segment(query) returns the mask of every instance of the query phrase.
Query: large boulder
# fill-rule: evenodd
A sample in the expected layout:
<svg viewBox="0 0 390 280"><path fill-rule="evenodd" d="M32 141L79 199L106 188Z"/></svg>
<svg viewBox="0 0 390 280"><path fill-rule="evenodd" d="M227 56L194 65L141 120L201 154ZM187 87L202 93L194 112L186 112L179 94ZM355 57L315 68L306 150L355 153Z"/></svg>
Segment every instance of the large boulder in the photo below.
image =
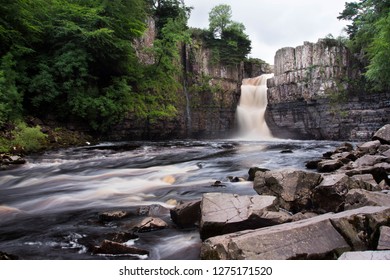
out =
<svg viewBox="0 0 390 280"><path fill-rule="evenodd" d="M383 144L390 144L390 124L387 124L381 128L374 134L373 138L374 140L378 140Z"/></svg>
<svg viewBox="0 0 390 280"><path fill-rule="evenodd" d="M248 230L210 238L203 242L201 250L201 259L267 259L271 260L288 259L312 259L337 258L341 253L353 249L355 250L360 248L367 249L375 243L375 238L380 227L389 223L388 218L390 214L390 208L386 207L365 207L335 214L329 213L304 220L253 230Z"/></svg>
<svg viewBox="0 0 390 280"><path fill-rule="evenodd" d="M261 172L257 172L254 182L254 188L257 193L263 195L272 195L277 197L280 207L292 212L296 213L311 207L311 190L321 183L322 177L319 173L307 172L299 170L289 169L285 170Z"/></svg>
<svg viewBox="0 0 390 280"><path fill-rule="evenodd" d="M368 189L372 188L372 185L364 181L350 177L341 173L331 174L323 176L323 180L312 192L312 199L313 207L316 211L321 213L328 212L339 212L344 210L344 205L346 196L349 190L356 189Z"/></svg>
<svg viewBox="0 0 390 280"><path fill-rule="evenodd" d="M186 228L193 227L197 225L199 225L201 214L200 208L201 200L196 200L194 201L180 202L175 208L170 211L172 221L177 225L182 228Z"/></svg>
<svg viewBox="0 0 390 280"><path fill-rule="evenodd" d="M276 198L273 196L242 196L226 193L207 193L203 195L201 206L201 211L200 234L202 239L206 239L212 236L224 234L246 229L252 229L276 224L280 222L280 217L277 216L275 212L276 210L275 206Z"/></svg>
<svg viewBox="0 0 390 280"><path fill-rule="evenodd" d="M271 260L304 259L335 258L345 251L351 250L348 244L332 225L329 220L330 214L326 217L320 216L296 222L288 223L277 226L269 227L262 229L239 232L233 234L214 237L207 240L203 243L201 250L201 259L258 259Z"/></svg>

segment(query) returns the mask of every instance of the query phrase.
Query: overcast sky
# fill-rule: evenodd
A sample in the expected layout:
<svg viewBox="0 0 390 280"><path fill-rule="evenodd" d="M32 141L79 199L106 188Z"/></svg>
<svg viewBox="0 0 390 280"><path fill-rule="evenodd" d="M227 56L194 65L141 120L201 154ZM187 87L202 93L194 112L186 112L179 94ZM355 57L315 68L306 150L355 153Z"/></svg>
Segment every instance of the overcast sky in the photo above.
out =
<svg viewBox="0 0 390 280"><path fill-rule="evenodd" d="M212 8L220 4L227 4L231 6L232 10L232 19L245 25L247 34L252 42L252 52L249 57L260 58L273 65L275 52L280 48L289 46L294 47L302 45L304 41L316 42L318 38L322 38L331 33L335 37L344 34L343 29L347 23L346 21L339 21L337 18L339 13L343 11L346 0L185 0L186 6L193 7L189 24L190 27L208 28L208 15Z"/></svg>

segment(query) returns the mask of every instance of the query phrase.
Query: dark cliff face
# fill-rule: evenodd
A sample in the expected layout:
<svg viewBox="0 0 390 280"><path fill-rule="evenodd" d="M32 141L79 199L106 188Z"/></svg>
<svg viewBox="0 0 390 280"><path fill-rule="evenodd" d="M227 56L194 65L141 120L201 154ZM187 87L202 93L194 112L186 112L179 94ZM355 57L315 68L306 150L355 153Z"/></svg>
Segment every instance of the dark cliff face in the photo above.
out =
<svg viewBox="0 0 390 280"><path fill-rule="evenodd" d="M305 42L303 46L295 48L284 48L278 51L275 56L275 77L268 80L268 97L269 101L266 113L266 120L274 136L284 138L307 139L349 140L360 141L369 139L377 129L390 121L390 107L389 100L390 94L355 93L350 87L350 83L358 74L354 68L351 56L346 48L338 43L321 40L316 43Z"/></svg>

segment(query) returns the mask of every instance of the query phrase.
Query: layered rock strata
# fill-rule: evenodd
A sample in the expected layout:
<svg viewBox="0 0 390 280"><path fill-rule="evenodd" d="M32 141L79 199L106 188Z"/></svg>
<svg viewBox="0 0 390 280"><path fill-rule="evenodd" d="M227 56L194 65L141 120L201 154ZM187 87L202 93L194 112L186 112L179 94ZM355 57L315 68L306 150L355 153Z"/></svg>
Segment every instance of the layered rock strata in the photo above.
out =
<svg viewBox="0 0 390 280"><path fill-rule="evenodd" d="M266 113L266 120L274 136L285 138L314 139L347 140L365 141L370 138L377 129L390 121L390 93L375 94L354 92L351 88L352 81L357 77L358 73L354 68L352 58L346 47L334 40L321 39L316 43L305 42L302 46L294 48L289 47L278 50L275 56L275 77L268 80L268 107Z"/></svg>

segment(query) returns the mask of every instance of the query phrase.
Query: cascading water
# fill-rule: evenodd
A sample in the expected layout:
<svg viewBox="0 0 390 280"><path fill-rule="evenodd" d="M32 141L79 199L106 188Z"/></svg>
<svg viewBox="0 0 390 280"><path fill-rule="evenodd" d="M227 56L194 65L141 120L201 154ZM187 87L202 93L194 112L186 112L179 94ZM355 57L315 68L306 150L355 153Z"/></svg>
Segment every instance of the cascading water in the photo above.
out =
<svg viewBox="0 0 390 280"><path fill-rule="evenodd" d="M239 128L240 138L252 140L268 140L272 138L272 135L265 121L265 112L267 105L267 79L273 77L273 74L263 74L263 75L253 78L244 79L241 88L241 95L238 108L237 106L237 119Z"/></svg>

